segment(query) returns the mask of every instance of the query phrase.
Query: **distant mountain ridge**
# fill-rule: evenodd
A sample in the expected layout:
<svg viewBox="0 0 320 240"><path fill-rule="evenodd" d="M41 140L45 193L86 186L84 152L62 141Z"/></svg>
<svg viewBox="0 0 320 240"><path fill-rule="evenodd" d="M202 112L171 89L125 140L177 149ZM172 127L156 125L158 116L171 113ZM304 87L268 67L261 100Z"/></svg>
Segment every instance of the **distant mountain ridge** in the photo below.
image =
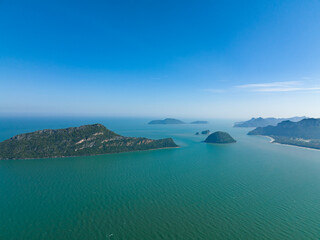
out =
<svg viewBox="0 0 320 240"><path fill-rule="evenodd" d="M311 118L307 119L304 119L298 122L286 121L284 121L275 126L259 127L254 130L251 131L247 134L252 135L269 135L291 137L301 138L308 139L320 139L320 119L316 119Z"/></svg>
<svg viewBox="0 0 320 240"><path fill-rule="evenodd" d="M93 124L91 125L84 125L84 126L53 130L54 129L47 129L34 132L17 135L0 143L0 159L20 159L39 158L60 157L79 156L126 152L164 148L177 147L172 138L153 140L147 138L137 137L125 137L107 129L106 127L100 124Z"/></svg>
<svg viewBox="0 0 320 240"><path fill-rule="evenodd" d="M236 122L234 125L234 127L265 127L270 125L272 126L276 126L278 123L289 120L289 121L296 122L300 121L307 118L308 117L303 116L301 117L282 118L260 118L262 117L257 118L253 118L247 121L240 122Z"/></svg>
<svg viewBox="0 0 320 240"><path fill-rule="evenodd" d="M298 122L284 121L280 123L275 126L259 127L249 132L248 135L258 135L269 136L274 138L274 142L293 145L320 149L320 119L308 118L309 119L304 119Z"/></svg>

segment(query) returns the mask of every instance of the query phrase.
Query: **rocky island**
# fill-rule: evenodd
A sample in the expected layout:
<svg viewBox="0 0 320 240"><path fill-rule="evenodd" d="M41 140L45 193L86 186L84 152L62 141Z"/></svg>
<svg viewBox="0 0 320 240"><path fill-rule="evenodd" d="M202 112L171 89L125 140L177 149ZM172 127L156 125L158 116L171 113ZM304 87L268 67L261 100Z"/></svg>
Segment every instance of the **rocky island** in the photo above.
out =
<svg viewBox="0 0 320 240"><path fill-rule="evenodd" d="M210 130L205 130L201 132L202 135L206 135L210 134Z"/></svg>
<svg viewBox="0 0 320 240"><path fill-rule="evenodd" d="M310 148L320 149L320 119L314 119L310 118L308 119L304 119L298 122L284 121L275 126L259 127L248 133L248 135L257 135L268 136L272 138L274 143L278 143L291 145Z"/></svg>
<svg viewBox="0 0 320 240"><path fill-rule="evenodd" d="M104 154L126 152L146 150L177 147L172 138L170 138L155 140L139 137L126 137L109 130L104 126L100 124L95 124L56 130L50 129L42 130L34 132L17 135L0 143L0 159L19 159L42 158L80 156Z"/></svg>
<svg viewBox="0 0 320 240"><path fill-rule="evenodd" d="M163 120L154 120L149 122L148 124L184 124L186 123L182 121L177 119L171 118L167 118Z"/></svg>
<svg viewBox="0 0 320 240"><path fill-rule="evenodd" d="M279 123L283 121L287 121L288 120L294 122L298 122L308 117L302 116L304 117L281 118L260 118L262 117L256 118L251 118L250 120L242 122L236 122L234 125L234 127L241 127L245 128L254 127L265 127L271 125L271 126L275 126Z"/></svg>
<svg viewBox="0 0 320 240"><path fill-rule="evenodd" d="M210 130L203 130L205 131L201 131L202 136L203 135L207 135L210 134ZM200 132L196 132L195 135L200 135Z"/></svg>
<svg viewBox="0 0 320 240"><path fill-rule="evenodd" d="M217 143L221 144L234 143L237 141L231 137L228 133L220 131L218 131L209 135L204 142L209 143Z"/></svg>

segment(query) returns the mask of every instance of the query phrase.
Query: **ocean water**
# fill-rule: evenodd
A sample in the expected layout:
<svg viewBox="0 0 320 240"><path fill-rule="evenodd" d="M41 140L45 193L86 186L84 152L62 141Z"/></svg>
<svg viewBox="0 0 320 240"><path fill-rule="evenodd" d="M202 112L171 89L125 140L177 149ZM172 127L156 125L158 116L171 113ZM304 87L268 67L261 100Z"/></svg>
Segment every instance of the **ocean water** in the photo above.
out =
<svg viewBox="0 0 320 240"><path fill-rule="evenodd" d="M45 128L60 128L100 122L110 129L127 136L142 136L152 138L172 137L181 148L85 157L46 159L0 161L0 240L18 239L77 240L102 239L143 240L173 239L178 240L211 239L255 239L259 240L268 239L320 239L320 151L311 150L274 144L264 137L246 135L249 129L232 128L232 120L211 120L209 125L147 125L148 119L99 118L0 118L0 141L19 133L32 131ZM238 141L236 144L218 145L203 143L205 136L195 136L194 132L208 129L227 131Z"/></svg>

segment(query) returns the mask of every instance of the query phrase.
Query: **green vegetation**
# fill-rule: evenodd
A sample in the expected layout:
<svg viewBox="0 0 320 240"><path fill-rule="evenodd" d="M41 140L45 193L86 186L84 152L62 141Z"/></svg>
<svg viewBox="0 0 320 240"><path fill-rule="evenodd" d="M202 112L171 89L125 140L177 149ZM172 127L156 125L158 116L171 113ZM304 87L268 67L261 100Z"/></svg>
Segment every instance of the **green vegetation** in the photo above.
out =
<svg viewBox="0 0 320 240"><path fill-rule="evenodd" d="M218 131L209 135L204 142L209 143L219 143L223 144L228 143L235 143L236 141L236 140L232 138L229 134L225 132Z"/></svg>
<svg viewBox="0 0 320 240"><path fill-rule="evenodd" d="M318 149L320 149L320 139L313 139L307 140L299 138L292 138L284 137L272 136L274 140L273 142L278 143L291 145L303 147Z"/></svg>
<svg viewBox="0 0 320 240"><path fill-rule="evenodd" d="M95 124L56 130L49 129L18 135L11 138L0 143L0 159L17 159L40 158L56 157L75 156L91 155L126 152L164 148L177 147L172 138L153 140L145 138L127 137L121 136L109 130L104 126L100 124Z"/></svg>
<svg viewBox="0 0 320 240"><path fill-rule="evenodd" d="M249 132L248 135L258 135L269 136L274 138L275 142L285 144L300 146L304 147L320 149L320 119L313 119L304 119L298 122L284 121L275 126L259 127L254 130Z"/></svg>
<svg viewBox="0 0 320 240"><path fill-rule="evenodd" d="M177 119L169 118L167 118L163 120L154 120L149 122L148 124L186 124L182 121Z"/></svg>

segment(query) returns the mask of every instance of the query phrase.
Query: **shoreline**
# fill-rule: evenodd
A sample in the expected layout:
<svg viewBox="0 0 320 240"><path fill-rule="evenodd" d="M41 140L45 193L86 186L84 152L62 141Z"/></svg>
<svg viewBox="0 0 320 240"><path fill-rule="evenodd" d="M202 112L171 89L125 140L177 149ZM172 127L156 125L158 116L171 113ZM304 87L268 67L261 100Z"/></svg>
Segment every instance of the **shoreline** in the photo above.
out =
<svg viewBox="0 0 320 240"><path fill-rule="evenodd" d="M269 143L274 143L275 141L275 139L269 136L263 136L265 137L266 137L270 140ZM262 136L264 135L260 135Z"/></svg>
<svg viewBox="0 0 320 240"><path fill-rule="evenodd" d="M100 156L104 155L121 154L126 153L143 152L151 151L168 149L172 149L181 148L180 146L175 146L177 147L171 147L155 148L143 150L139 150L122 152L107 153L88 155L70 156L56 156L50 157L32 158L14 158L10 159L6 158L1 159L0 157L0 161L7 161L14 160L12 161L23 160L37 160L42 159L59 158L68 158L85 157Z"/></svg>
<svg viewBox="0 0 320 240"><path fill-rule="evenodd" d="M308 147L306 147L295 145L280 143L275 141L275 139L269 136L258 135L261 136L266 137L270 140L269 143L270 143L286 146L291 147L295 147L309 150L320 151L320 149Z"/></svg>

